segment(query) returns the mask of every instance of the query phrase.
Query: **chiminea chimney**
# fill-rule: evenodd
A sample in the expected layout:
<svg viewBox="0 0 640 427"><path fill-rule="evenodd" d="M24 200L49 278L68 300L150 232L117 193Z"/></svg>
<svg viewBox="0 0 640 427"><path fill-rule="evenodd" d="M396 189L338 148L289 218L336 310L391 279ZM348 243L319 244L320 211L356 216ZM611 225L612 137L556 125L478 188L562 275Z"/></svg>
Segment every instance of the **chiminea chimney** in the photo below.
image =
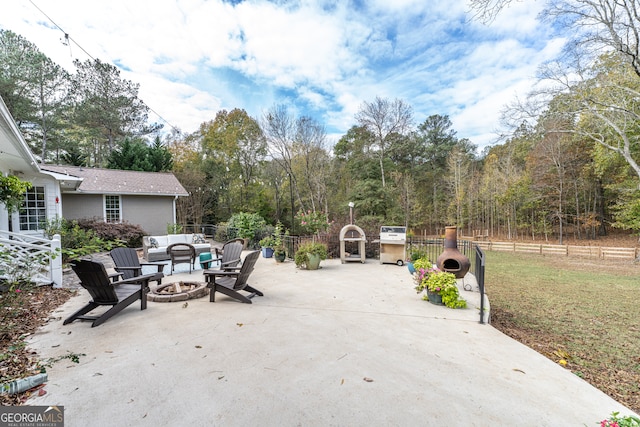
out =
<svg viewBox="0 0 640 427"><path fill-rule="evenodd" d="M436 263L437 266L440 270L452 273L458 278L463 278L469 270L471 264L469 259L457 249L457 226L446 226L445 231L444 252L437 258Z"/></svg>

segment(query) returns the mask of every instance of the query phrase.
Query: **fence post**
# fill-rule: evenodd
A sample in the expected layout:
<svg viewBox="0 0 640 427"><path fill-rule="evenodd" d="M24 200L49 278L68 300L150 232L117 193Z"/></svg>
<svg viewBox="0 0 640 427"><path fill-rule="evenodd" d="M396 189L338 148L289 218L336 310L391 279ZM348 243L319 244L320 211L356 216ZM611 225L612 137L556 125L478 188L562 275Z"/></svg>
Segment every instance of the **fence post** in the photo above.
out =
<svg viewBox="0 0 640 427"><path fill-rule="evenodd" d="M52 254L49 255L51 280L52 280L54 288L61 288L63 285L62 263L61 242L61 237L59 234L55 234L51 242L51 248Z"/></svg>

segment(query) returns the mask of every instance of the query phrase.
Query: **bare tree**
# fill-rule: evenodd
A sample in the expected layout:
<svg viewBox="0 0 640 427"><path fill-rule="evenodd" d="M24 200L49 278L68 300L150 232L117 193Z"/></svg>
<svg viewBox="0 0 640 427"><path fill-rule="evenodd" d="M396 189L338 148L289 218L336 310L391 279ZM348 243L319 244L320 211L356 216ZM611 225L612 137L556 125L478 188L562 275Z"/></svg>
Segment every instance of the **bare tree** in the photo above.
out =
<svg viewBox="0 0 640 427"><path fill-rule="evenodd" d="M267 142L267 151L272 160L278 164L286 174L289 180L290 203L291 207L291 223L293 227L293 217L295 212L294 201L294 192L300 201L300 198L296 177L293 170L294 144L296 136L296 120L285 105L279 105L275 105L264 114L261 123L262 130Z"/></svg>
<svg viewBox="0 0 640 427"><path fill-rule="evenodd" d="M264 135L267 140L267 150L272 159L278 163L287 174L292 175L293 143L295 136L295 118L288 112L286 105L275 105L263 115L261 126Z"/></svg>
<svg viewBox="0 0 640 427"><path fill-rule="evenodd" d="M402 100L396 99L392 101L378 97L372 102L364 102L356 116L358 123L374 135L378 153L381 174L382 186L386 186L384 166L384 161L389 142L388 137L393 134L405 134L411 126L413 117L412 108Z"/></svg>
<svg viewBox="0 0 640 427"><path fill-rule="evenodd" d="M612 49L623 54L634 69L635 73L640 77L640 1L636 0L547 0L542 16L552 20L564 28L571 34L569 46L600 55L603 48ZM513 0L468 0L475 18L484 23L489 23L506 7L511 4Z"/></svg>
<svg viewBox="0 0 640 427"><path fill-rule="evenodd" d="M572 45L586 53L594 53L598 57L604 49L612 49L623 54L627 61L633 68L636 74L640 77L640 1L634 0L550 0L542 15L560 23L566 28L570 28L573 34Z"/></svg>
<svg viewBox="0 0 640 427"><path fill-rule="evenodd" d="M640 180L640 166L634 146L637 138L637 124L640 120L640 80L630 65L622 59L622 55L613 53L601 57L597 63L589 67L575 66L580 61L575 61L570 65L562 63L549 64L542 70L541 77L544 83L537 89L531 92L526 103L516 104L507 109L511 119L520 122L528 117L544 121L544 116L552 115L557 119L551 122L557 125L552 129L545 125L546 132L560 132L577 134L587 139L621 155Z"/></svg>
<svg viewBox="0 0 640 427"><path fill-rule="evenodd" d="M489 23L494 20L501 10L510 4L513 0L469 0L469 4L474 14L474 18L484 23Z"/></svg>
<svg viewBox="0 0 640 427"><path fill-rule="evenodd" d="M302 168L302 176L305 182L303 184L308 191L308 198L311 208L315 213L317 209L326 210L327 202L326 185L329 161L329 156L325 149L326 133L324 127L312 118L308 117L301 117L296 122L296 133L295 154Z"/></svg>

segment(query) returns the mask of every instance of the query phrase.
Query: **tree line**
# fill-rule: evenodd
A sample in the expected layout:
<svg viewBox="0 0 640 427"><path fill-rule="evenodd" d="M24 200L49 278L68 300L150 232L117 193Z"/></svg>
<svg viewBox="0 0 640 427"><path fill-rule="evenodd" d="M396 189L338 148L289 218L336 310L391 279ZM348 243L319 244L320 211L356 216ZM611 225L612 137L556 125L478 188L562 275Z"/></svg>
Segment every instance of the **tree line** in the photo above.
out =
<svg viewBox="0 0 640 427"><path fill-rule="evenodd" d="M401 99L376 98L362 103L350 129L331 147L323 125L312 117L294 115L287 105L274 104L261 117L253 118L240 108L219 111L212 120L201 124L196 132L161 134L159 125L148 123L148 109L137 95L137 85L122 79L116 68L96 60L75 63L77 74L71 75L57 67L24 38L7 31L0 32L0 92L33 149L43 162L172 171L191 195L178 202L178 220L184 224L219 223L238 212L256 212L273 224L280 221L295 234L295 214L301 211L321 212L340 225L348 222L348 202L355 203L357 223L372 230L383 224L406 225L417 233L440 234L445 225L456 224L469 234L486 229L490 235L560 241L567 236L590 239L607 233L611 227L640 231L640 168L637 163L640 116L640 75L631 44L627 50L616 33L635 28L623 16L598 14L597 6L608 2L556 2L547 12L577 26L588 27L584 17L608 19L612 22L588 22L590 31L600 25L599 39L580 33L563 58L540 69L540 84L525 98L504 107L504 123L510 127L500 143L478 153L472 141L458 136L448 115L432 114L416 125L412 107ZM595 9L575 9L573 22L557 8L588 4ZM613 48L594 50L595 41L612 43Z"/></svg>

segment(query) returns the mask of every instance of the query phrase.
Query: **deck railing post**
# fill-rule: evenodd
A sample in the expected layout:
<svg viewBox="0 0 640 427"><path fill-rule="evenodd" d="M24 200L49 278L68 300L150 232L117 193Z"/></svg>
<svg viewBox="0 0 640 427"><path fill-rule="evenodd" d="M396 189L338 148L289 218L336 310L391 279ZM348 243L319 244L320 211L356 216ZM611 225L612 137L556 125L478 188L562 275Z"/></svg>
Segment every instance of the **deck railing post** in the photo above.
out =
<svg viewBox="0 0 640 427"><path fill-rule="evenodd" d="M479 289L480 295L480 322L478 323L484 324L484 285L485 263L485 255L481 248L476 244L475 247L475 257L476 261L475 266L475 274Z"/></svg>
<svg viewBox="0 0 640 427"><path fill-rule="evenodd" d="M63 285L62 256L61 247L61 238L60 234L55 234L51 242L51 254L49 255L50 263L50 269L51 279L53 283L53 288L61 288Z"/></svg>

